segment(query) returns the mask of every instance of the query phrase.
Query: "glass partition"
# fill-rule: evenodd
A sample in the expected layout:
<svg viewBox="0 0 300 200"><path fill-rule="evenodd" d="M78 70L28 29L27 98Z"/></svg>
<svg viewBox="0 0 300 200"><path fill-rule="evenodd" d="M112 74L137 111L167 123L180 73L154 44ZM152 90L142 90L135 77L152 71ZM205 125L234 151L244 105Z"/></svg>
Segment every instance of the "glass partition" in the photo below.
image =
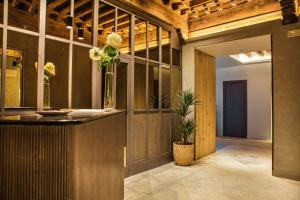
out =
<svg viewBox="0 0 300 200"><path fill-rule="evenodd" d="M127 109L127 73L128 63L121 62L121 64L117 65L116 72L116 88L117 86L116 95L116 109L125 110Z"/></svg>
<svg viewBox="0 0 300 200"><path fill-rule="evenodd" d="M170 66L164 65L162 67L162 92L161 105L162 109L166 109L170 108L171 84L171 75Z"/></svg>
<svg viewBox="0 0 300 200"><path fill-rule="evenodd" d="M3 51L2 49L3 45L3 41L2 43L3 39L3 30L4 29L0 28L0 105L2 105L1 101L2 101L1 95L2 91L2 80L1 82L2 78L2 63ZM2 5L3 7L3 2Z"/></svg>
<svg viewBox="0 0 300 200"><path fill-rule="evenodd" d="M167 30L162 29L162 62L166 64L170 64L170 53L171 49L170 48L171 36L170 32L166 31Z"/></svg>
<svg viewBox="0 0 300 200"><path fill-rule="evenodd" d="M11 26L36 32L40 31L39 30L39 5L40 1L39 0L31 1L33 2L23 1L9 0L8 7L8 25Z"/></svg>
<svg viewBox="0 0 300 200"><path fill-rule="evenodd" d="M159 107L159 64L150 62L149 64L148 71L148 99L149 97L148 104L149 102L148 108L151 109L158 109Z"/></svg>
<svg viewBox="0 0 300 200"><path fill-rule="evenodd" d="M130 29L131 25L131 15L121 10L118 10L117 25L117 33L121 35L123 40L122 43L120 50L120 52L126 54L130 54L131 52L131 45L130 47L131 39L130 40L131 33Z"/></svg>
<svg viewBox="0 0 300 200"><path fill-rule="evenodd" d="M137 109L146 109L146 62L142 60L136 59L135 58L134 75L134 108Z"/></svg>
<svg viewBox="0 0 300 200"><path fill-rule="evenodd" d="M3 10L4 6L3 8L4 4L4 0L0 0L0 24L3 24Z"/></svg>
<svg viewBox="0 0 300 200"><path fill-rule="evenodd" d="M150 24L149 25L149 37L148 41L149 49L149 59L152 60L159 61L159 30L157 26Z"/></svg>
<svg viewBox="0 0 300 200"><path fill-rule="evenodd" d="M171 97L171 102L173 106L176 102L176 98L179 91L180 93L181 89L181 72L180 68L176 67L172 67L172 78L171 82L172 80Z"/></svg>
<svg viewBox="0 0 300 200"><path fill-rule="evenodd" d="M147 25L146 21L144 21L138 18L135 18L134 35L134 44L135 56L142 57L142 58L146 58L147 54L147 44L146 46L147 38L146 30Z"/></svg>
<svg viewBox="0 0 300 200"><path fill-rule="evenodd" d="M176 66L180 67L181 65L181 54L180 50L174 49L173 47L172 52L172 63L175 67Z"/></svg>
<svg viewBox="0 0 300 200"><path fill-rule="evenodd" d="M73 35L74 41L80 42L88 44L92 44L93 37L93 1L91 0L84 0L86 1L80 0L75 0L74 3L74 24L73 29L74 37ZM63 14L69 14L70 12L70 7L68 7L68 8L64 10Z"/></svg>
<svg viewBox="0 0 300 200"><path fill-rule="evenodd" d="M91 95L92 90L91 88L92 84L91 79L92 81L92 62L90 58L89 57L89 49L91 48L75 45L73 47L73 56L72 77L72 108L90 108L92 107L91 98L92 93Z"/></svg>
<svg viewBox="0 0 300 200"><path fill-rule="evenodd" d="M98 27L98 41L99 41L98 45L101 47L105 46L107 37L110 33L114 31L115 23L115 14L116 10L115 7L111 6L100 1L99 4L99 11L98 16L99 14Z"/></svg>
<svg viewBox="0 0 300 200"><path fill-rule="evenodd" d="M46 39L45 44L45 63L50 62L54 64L55 66L55 76L50 77L50 106L53 108L67 108L68 106L68 86L69 64L69 45L70 44L50 39ZM47 92L46 90L43 92Z"/></svg>
<svg viewBox="0 0 300 200"><path fill-rule="evenodd" d="M5 89L5 108L31 107L36 107L37 89L37 73L35 63L38 59L38 37L8 30L7 45L7 50L6 54L7 60L6 66Z"/></svg>
<svg viewBox="0 0 300 200"><path fill-rule="evenodd" d="M46 34L63 38L68 39L69 39L70 35L70 30L72 29L74 22L73 24L73 19L70 15L70 11L71 1L69 0L47 0L46 19Z"/></svg>

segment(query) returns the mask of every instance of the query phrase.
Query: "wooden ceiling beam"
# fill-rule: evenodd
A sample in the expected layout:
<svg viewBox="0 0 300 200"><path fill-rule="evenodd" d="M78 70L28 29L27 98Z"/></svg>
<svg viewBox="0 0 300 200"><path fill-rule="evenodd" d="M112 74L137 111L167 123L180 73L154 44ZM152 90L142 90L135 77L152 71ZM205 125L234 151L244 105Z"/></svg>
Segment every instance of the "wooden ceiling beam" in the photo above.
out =
<svg viewBox="0 0 300 200"><path fill-rule="evenodd" d="M68 0L54 0L54 1L47 5L47 10L52 10L66 2Z"/></svg>
<svg viewBox="0 0 300 200"><path fill-rule="evenodd" d="M216 26L234 21L242 20L243 19L274 12L280 11L280 6L278 2L279 1L271 0L261 0L265 3L263 3L261 1L256 1L252 3L243 4L242 6L238 6L234 7L233 8L228 10L224 10L221 12L215 12L211 14L202 16L197 19L189 21L189 29L190 33L199 30L207 28Z"/></svg>
<svg viewBox="0 0 300 200"><path fill-rule="evenodd" d="M74 9L76 9L84 5L89 2L91 1L89 0L80 0L82 1L77 1L74 5ZM71 8L70 7L70 6L66 8L61 11L61 14L65 15L66 14L70 13Z"/></svg>

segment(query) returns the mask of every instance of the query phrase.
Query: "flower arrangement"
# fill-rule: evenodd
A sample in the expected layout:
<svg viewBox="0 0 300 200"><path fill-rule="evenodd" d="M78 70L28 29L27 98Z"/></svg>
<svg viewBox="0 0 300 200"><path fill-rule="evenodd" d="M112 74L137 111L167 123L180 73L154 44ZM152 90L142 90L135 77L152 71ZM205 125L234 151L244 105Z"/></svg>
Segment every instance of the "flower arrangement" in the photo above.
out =
<svg viewBox="0 0 300 200"><path fill-rule="evenodd" d="M105 68L113 65L114 64L119 64L120 62L119 54L120 56L119 47L120 47L122 43L122 39L120 35L114 32L113 32L109 34L107 38L106 44L103 49L101 49L97 47L90 49L89 54L90 58L95 61L99 61L98 66L97 66L99 71L103 68Z"/></svg>
<svg viewBox="0 0 300 200"><path fill-rule="evenodd" d="M44 80L49 81L49 79L53 76L55 76L55 65L51 62L47 62L44 67ZM37 70L38 65L36 61L35 63L35 67Z"/></svg>

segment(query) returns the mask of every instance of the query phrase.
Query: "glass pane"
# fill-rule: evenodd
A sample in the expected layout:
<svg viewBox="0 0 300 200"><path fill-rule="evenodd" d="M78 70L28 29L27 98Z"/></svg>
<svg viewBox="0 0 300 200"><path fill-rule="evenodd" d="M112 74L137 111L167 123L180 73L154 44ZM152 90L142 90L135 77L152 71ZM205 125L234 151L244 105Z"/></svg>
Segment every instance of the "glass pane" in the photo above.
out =
<svg viewBox="0 0 300 200"><path fill-rule="evenodd" d="M9 0L8 11L8 25L16 27L33 31L38 32L39 30L39 0L33 1L23 1Z"/></svg>
<svg viewBox="0 0 300 200"><path fill-rule="evenodd" d="M35 67L35 63L38 59L38 37L30 35L20 33L8 30L7 51L6 79L5 98L5 107L9 108L24 107L36 107L37 83L37 72Z"/></svg>
<svg viewBox="0 0 300 200"><path fill-rule="evenodd" d="M118 10L117 28L117 32L122 36L123 41L120 49L121 53L129 54L131 53L130 42L131 42L130 40L131 32L130 28L131 24L131 15L121 10Z"/></svg>
<svg viewBox="0 0 300 200"><path fill-rule="evenodd" d="M149 87L148 91L149 97L149 108L151 109L155 109L159 108L159 65L155 63L149 63Z"/></svg>
<svg viewBox="0 0 300 200"><path fill-rule="evenodd" d="M99 4L99 11L98 30L98 34L99 46L102 47L106 45L106 41L108 34L109 34L114 31L115 21L115 8L100 1Z"/></svg>
<svg viewBox="0 0 300 200"><path fill-rule="evenodd" d="M0 0L0 24L3 24L3 9L4 1L2 0Z"/></svg>
<svg viewBox="0 0 300 200"><path fill-rule="evenodd" d="M138 18L136 18L135 21L134 40L134 44L135 56L137 56L141 57L146 58L146 38L147 40L146 33L146 29L147 23Z"/></svg>
<svg viewBox="0 0 300 200"><path fill-rule="evenodd" d="M66 108L68 105L68 73L69 75L68 68L69 48L69 44L61 42L48 39L46 39L45 44L45 64L48 62L52 62L55 66L55 76L50 77L50 106L54 108Z"/></svg>
<svg viewBox="0 0 300 200"><path fill-rule="evenodd" d="M92 69L92 62L90 58L89 60L89 48L75 45L73 47L73 56L72 77L72 108L90 108L92 107L91 102L91 91Z"/></svg>
<svg viewBox="0 0 300 200"><path fill-rule="evenodd" d="M172 70L172 84L171 101L173 106L176 102L176 99L177 95L181 90L181 74L180 74L181 72L179 68L177 68L173 67Z"/></svg>
<svg viewBox="0 0 300 200"><path fill-rule="evenodd" d="M116 109L120 109L124 110L127 109L127 68L128 64L126 63L122 63L118 65L117 64L116 77Z"/></svg>
<svg viewBox="0 0 300 200"><path fill-rule="evenodd" d="M135 58L134 75L134 105L135 109L146 109L146 63L147 62L136 59Z"/></svg>
<svg viewBox="0 0 300 200"><path fill-rule="evenodd" d="M181 54L180 50L174 49L172 49L172 64L179 67L181 66Z"/></svg>
<svg viewBox="0 0 300 200"><path fill-rule="evenodd" d="M148 42L149 48L149 59L157 61L159 60L159 32L158 27L151 24L149 24L149 44Z"/></svg>
<svg viewBox="0 0 300 200"><path fill-rule="evenodd" d="M74 29L73 27L74 35L74 40L80 42L90 44L92 44L93 26L93 1L91 0L84 0L86 1L80 0L75 0L74 3ZM70 12L69 11L69 6L68 8L64 13Z"/></svg>
<svg viewBox="0 0 300 200"><path fill-rule="evenodd" d="M161 103L162 101L162 107L163 109L170 108L170 98L171 82L171 78L170 74L171 74L170 70L170 66L163 66L162 69L162 98Z"/></svg>
<svg viewBox="0 0 300 200"><path fill-rule="evenodd" d="M71 0L47 0L46 22L46 34L68 39L70 35L70 31L73 26L73 18L70 17L70 9L71 3L70 5Z"/></svg>
<svg viewBox="0 0 300 200"><path fill-rule="evenodd" d="M170 32L166 31L167 30L162 30L162 62L168 64L170 64L170 45L171 37Z"/></svg>
<svg viewBox="0 0 300 200"><path fill-rule="evenodd" d="M2 48L3 42L2 44L3 36L3 30L4 29L0 28L0 105L2 105L1 102L1 89L2 91L1 83L1 79L2 75L1 77L2 67Z"/></svg>

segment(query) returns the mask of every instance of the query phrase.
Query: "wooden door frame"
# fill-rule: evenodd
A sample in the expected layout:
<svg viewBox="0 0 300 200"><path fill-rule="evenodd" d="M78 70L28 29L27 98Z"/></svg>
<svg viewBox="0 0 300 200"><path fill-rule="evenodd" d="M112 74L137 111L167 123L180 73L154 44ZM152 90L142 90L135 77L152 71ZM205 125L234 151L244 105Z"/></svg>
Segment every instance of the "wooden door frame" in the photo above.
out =
<svg viewBox="0 0 300 200"><path fill-rule="evenodd" d="M133 108L131 108L132 94L131 90L130 85L131 76L130 71L132 68L132 60L130 56L124 55L122 54L120 57L120 61L127 64L127 100L126 122L126 141L123 142L125 142L126 150L126 165L124 168L124 177L128 177L129 175L131 164L131 155L130 153L131 149L130 150L131 143L131 139L130 141L131 135L131 130L132 124L131 126L132 113L129 111ZM114 85L114 94L116 91L116 79L117 77L115 75L114 80L115 84ZM114 96L114 102L116 102L116 93Z"/></svg>
<svg viewBox="0 0 300 200"><path fill-rule="evenodd" d="M247 139L248 135L247 131L248 125L247 115L248 111L247 102L247 80L233 80L229 81L223 81L223 136L228 136L225 134L226 130L226 108L225 110L226 104L226 85L233 83L243 83L244 87L244 103L245 109L244 114L245 124L244 129L245 135L245 139Z"/></svg>

